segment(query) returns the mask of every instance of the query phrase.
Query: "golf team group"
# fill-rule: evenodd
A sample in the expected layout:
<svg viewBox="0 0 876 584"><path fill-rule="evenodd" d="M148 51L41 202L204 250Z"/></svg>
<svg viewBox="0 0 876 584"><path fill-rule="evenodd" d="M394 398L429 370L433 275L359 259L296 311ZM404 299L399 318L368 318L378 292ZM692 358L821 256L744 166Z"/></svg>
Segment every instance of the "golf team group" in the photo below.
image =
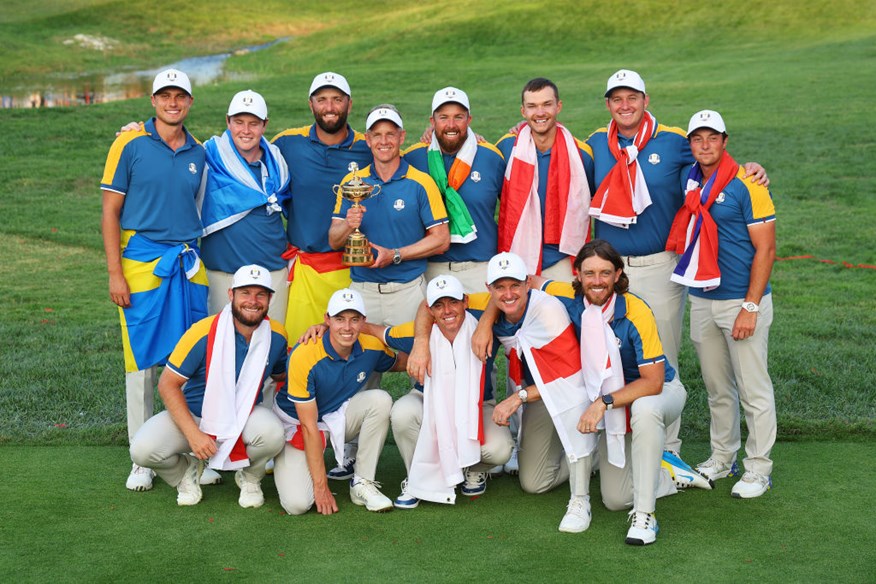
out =
<svg viewBox="0 0 876 584"><path fill-rule="evenodd" d="M351 502L377 512L482 495L491 473L517 474L523 492L539 494L567 484L571 494L559 531L581 533L591 524L590 478L598 469L601 501L609 510L629 510L628 545L650 545L657 537L656 500L685 488L711 489L718 478L737 477L730 494L738 498L756 498L770 489L777 414L766 360L772 309L769 279L775 256L775 212L763 166L736 163L729 154L727 126L718 111L699 110L684 129L657 123L642 76L620 69L606 81L607 125L580 141L558 120L563 106L557 86L545 77L531 80L521 90L521 123L492 145L471 129L473 107L465 91L450 86L434 92L427 131L417 143L402 151L409 123L392 104L378 104L367 113L364 135L349 126L353 93L342 74L317 74L306 97L315 123L265 138L269 111L264 97L250 89L233 95L226 114L227 131L200 144L183 125L194 99L190 79L180 70L168 69L155 76L151 100L154 118L124 127L109 150L102 179L102 225L111 300L119 306L126 373L127 421L133 465L126 488L149 491L155 474L178 490L178 505L197 505L206 486L223 480L218 471L233 471L242 508L263 505L262 479L272 471L281 505L289 515L339 511L329 480L348 480ZM680 459L679 425L687 393L678 375L678 358L689 297L690 331L708 394L711 455L693 468ZM394 501L380 491L378 461L390 429L408 474ZM412 389L395 401L381 386L382 372L407 371ZM498 388L495 358L501 345L507 360L507 388ZM354 259L351 243L365 235L366 258ZM748 432L741 466L740 401ZM166 409L153 416L155 384ZM357 188L367 199L344 196Z"/></svg>

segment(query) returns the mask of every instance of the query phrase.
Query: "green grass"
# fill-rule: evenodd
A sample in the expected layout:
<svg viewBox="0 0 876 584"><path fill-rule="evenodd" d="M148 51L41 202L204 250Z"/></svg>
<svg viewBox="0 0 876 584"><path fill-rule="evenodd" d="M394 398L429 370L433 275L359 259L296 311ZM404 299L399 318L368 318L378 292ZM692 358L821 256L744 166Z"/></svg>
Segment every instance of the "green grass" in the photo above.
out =
<svg viewBox="0 0 876 584"><path fill-rule="evenodd" d="M233 92L250 87L265 94L272 114L269 133L311 123L305 95L313 74L330 69L346 74L354 90L353 126L361 129L368 107L387 100L399 105L414 138L425 124L433 91L451 83L466 89L472 99L475 131L495 140L519 117L519 90L530 77L544 75L558 82L565 107L560 118L581 138L608 121L601 96L608 76L619 67L636 68L648 82L652 110L660 121L683 127L694 110L719 109L730 126L730 151L737 160L757 160L769 169L778 216L779 256L812 255L815 259L777 262L772 279L776 312L771 334L770 367L776 390L780 441L775 451L777 489L760 501L732 502L723 483L716 493L687 493L657 505L665 532L655 547L638 551L623 547L624 515L596 508L594 526L584 537L562 538L555 529L567 495L565 488L541 497L523 496L508 478L492 482L487 497L450 508L427 506L409 515L370 516L342 497L339 517L280 518L273 493L267 509L247 513L235 507L233 486L220 487L194 510L178 510L166 485L143 497L121 490L125 467L123 369L117 312L108 299L99 227L101 167L117 126L150 115L147 98L73 109L0 111L0 420L0 456L3 460L0 571L23 580L283 578L314 574L331 582L351 573L366 580L470 580L472 575L509 579L521 572L541 580L653 580L644 574L740 580L872 581L873 465L876 432L875 271L841 265L876 264L876 141L872 136L872 79L876 78L876 4L779 0L764 6L733 0L716 5L646 1L617 6L598 2L386 2L379 8L348 0L332 3L266 1L255 11L226 0L211 2L14 1L0 13L0 89L52 71L74 74L155 67L189 55L208 54L289 35L295 38L268 50L230 59L229 68L256 76L249 81L198 87L188 127L202 140L222 130L226 104ZM707 455L708 409L693 346L684 342L681 375L690 393L682 427L686 459ZM64 47L60 42L80 32L122 40L119 52L105 54ZM392 495L401 476L399 458L390 444L378 471ZM390 382L396 396L406 390L402 376ZM327 552L347 550L350 558L328 560Z"/></svg>

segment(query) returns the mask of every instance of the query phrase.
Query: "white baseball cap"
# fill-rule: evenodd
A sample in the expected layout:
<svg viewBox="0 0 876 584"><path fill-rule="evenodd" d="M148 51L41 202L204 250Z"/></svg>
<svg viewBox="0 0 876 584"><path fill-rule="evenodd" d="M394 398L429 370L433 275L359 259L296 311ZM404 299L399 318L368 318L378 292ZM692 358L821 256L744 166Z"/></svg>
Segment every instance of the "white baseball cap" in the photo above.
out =
<svg viewBox="0 0 876 584"><path fill-rule="evenodd" d="M432 114L443 105L447 103L457 103L464 107L467 111L470 111L470 104L467 94L463 91L457 88L449 86L438 91L434 94L432 102Z"/></svg>
<svg viewBox="0 0 876 584"><path fill-rule="evenodd" d="M245 113L251 114L264 121L268 119L268 112L266 103L263 97L258 93L251 90L247 90L236 93L230 103L227 113L228 117Z"/></svg>
<svg viewBox="0 0 876 584"><path fill-rule="evenodd" d="M182 89L192 96L192 87L188 76L184 72L171 68L158 73L154 79L152 94L156 94L162 89L168 87L174 87Z"/></svg>
<svg viewBox="0 0 876 584"><path fill-rule="evenodd" d="M273 293L274 291L269 270L261 266L254 264L242 266L234 274L231 288L235 289L248 286L260 286L268 290Z"/></svg>
<svg viewBox="0 0 876 584"><path fill-rule="evenodd" d="M363 316L367 316L364 301L360 293L354 290L347 288L335 291L328 302L327 312L329 316L335 316L346 310L353 310L360 313Z"/></svg>
<svg viewBox="0 0 876 584"><path fill-rule="evenodd" d="M323 87L333 87L343 92L348 96L351 96L351 92L350 87L345 77L339 74L332 72L324 72L315 77L310 87L309 96L311 96Z"/></svg>
<svg viewBox="0 0 876 584"><path fill-rule="evenodd" d="M718 112L711 110L701 110L693 115L689 122L687 133L688 137L696 130L700 128L707 128L712 129L722 134L726 134L726 126L722 117Z"/></svg>
<svg viewBox="0 0 876 584"><path fill-rule="evenodd" d="M427 302L430 307L443 297L449 297L458 300L462 300L465 294L464 289L460 281L455 277L451 275L442 275L435 276L428 284L426 295Z"/></svg>
<svg viewBox="0 0 876 584"><path fill-rule="evenodd" d="M369 114L366 121L366 131L370 130L378 121L387 120L396 124L400 129L404 128L401 117L398 112L390 108L383 107L376 109Z"/></svg>
<svg viewBox="0 0 876 584"><path fill-rule="evenodd" d="M615 88L629 88L642 93L646 93L645 84L641 76L636 72L631 70L621 69L615 73L608 79L605 97L609 97L609 95Z"/></svg>
<svg viewBox="0 0 876 584"><path fill-rule="evenodd" d="M488 263L487 274L487 284L491 285L498 280L505 278L510 278L521 281L525 281L527 277L527 268L522 258L514 253L508 252L502 252L492 257Z"/></svg>

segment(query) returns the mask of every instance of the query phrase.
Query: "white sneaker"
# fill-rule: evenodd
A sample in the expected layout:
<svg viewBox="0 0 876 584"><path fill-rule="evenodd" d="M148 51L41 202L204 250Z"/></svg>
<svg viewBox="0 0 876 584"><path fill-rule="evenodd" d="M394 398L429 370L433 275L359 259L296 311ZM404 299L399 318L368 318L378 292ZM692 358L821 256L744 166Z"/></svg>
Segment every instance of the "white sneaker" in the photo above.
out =
<svg viewBox="0 0 876 584"><path fill-rule="evenodd" d="M262 490L260 486L260 481L255 480L249 475L245 474L242 470L238 470L235 474L235 481L240 490L239 505L244 508L256 508L261 507L264 503L264 498Z"/></svg>
<svg viewBox="0 0 876 584"><path fill-rule="evenodd" d="M406 477L401 484L401 493L395 500L393 503L394 507L401 509L412 509L417 507L419 503L419 499L408 493L407 489L408 485L408 481Z"/></svg>
<svg viewBox="0 0 876 584"><path fill-rule="evenodd" d="M327 472L327 478L333 480L345 480L352 479L354 475L355 463L355 458L344 458L342 466L336 466Z"/></svg>
<svg viewBox="0 0 876 584"><path fill-rule="evenodd" d="M199 479L203 463L199 460L193 457L187 455L183 455L188 461L188 465L180 482L177 486L178 495L177 502L179 506L190 506L198 504L202 498L202 491L199 483Z"/></svg>
<svg viewBox="0 0 876 584"><path fill-rule="evenodd" d="M666 469L678 489L684 489L694 487L709 490L713 489L713 482L694 470L673 451L666 450L663 454L661 464L662 468Z"/></svg>
<svg viewBox="0 0 876 584"><path fill-rule="evenodd" d="M393 506L393 502L379 491L380 484L375 481L369 480L354 476L350 484L350 494L352 502L357 505L365 506L367 510L377 512L383 512L392 510Z"/></svg>
<svg viewBox="0 0 876 584"><path fill-rule="evenodd" d="M579 533L588 529L591 521L591 513L590 500L589 496L572 496L568 504L566 513L559 526L559 531L567 533Z"/></svg>
<svg viewBox="0 0 876 584"><path fill-rule="evenodd" d="M731 495L736 498L755 498L762 495L771 488L771 478L752 471L746 471L741 480L734 485L731 491Z"/></svg>
<svg viewBox="0 0 876 584"><path fill-rule="evenodd" d="M221 474L215 470L206 466L201 474L199 481L199 484L203 486L220 484L223 482L223 478Z"/></svg>
<svg viewBox="0 0 876 584"><path fill-rule="evenodd" d="M713 481L728 477L736 476L738 472L737 464L735 460L731 463L723 463L711 457L705 461L697 465L695 470L709 480Z"/></svg>
<svg viewBox="0 0 876 584"><path fill-rule="evenodd" d="M129 490L140 492L151 490L153 486L153 482L154 472L150 469L134 464L126 481L126 488Z"/></svg>
<svg viewBox="0 0 876 584"><path fill-rule="evenodd" d="M653 513L639 512L634 510L629 513L632 523L626 536L625 543L631 545L647 545L655 542L659 529L658 523L656 517Z"/></svg>
<svg viewBox="0 0 876 584"><path fill-rule="evenodd" d="M504 466L504 470L507 474L512 475L519 475L518 448L516 444L512 451L510 459L506 462Z"/></svg>
<svg viewBox="0 0 876 584"><path fill-rule="evenodd" d="M486 490L487 472L472 471L468 468L464 470L464 481L461 488L461 493L466 496L478 496L483 494Z"/></svg>

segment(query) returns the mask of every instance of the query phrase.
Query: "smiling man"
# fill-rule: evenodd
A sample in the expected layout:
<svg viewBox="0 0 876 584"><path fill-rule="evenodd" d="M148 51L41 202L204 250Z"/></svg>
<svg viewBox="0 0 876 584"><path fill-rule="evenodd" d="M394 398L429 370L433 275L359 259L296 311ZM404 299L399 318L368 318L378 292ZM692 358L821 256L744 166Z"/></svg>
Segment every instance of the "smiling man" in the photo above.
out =
<svg viewBox="0 0 876 584"><path fill-rule="evenodd" d="M329 515L338 511L338 506L328 484L323 455L328 432L338 463L342 463L345 441L358 438L358 451L350 484L350 497L354 504L363 505L370 511L381 512L393 509L392 501L381 493L375 480L377 465L389 428L389 416L393 398L383 389L365 389L366 382L374 371L405 370L405 357L398 358L376 338L361 332L366 320L367 310L360 294L352 289L343 289L333 293L323 318L328 332L315 342L295 345L288 359L289 382L285 390L277 394L274 410L283 422L288 442L276 459L274 476L282 506L291 516L305 513L315 504L319 514Z"/></svg>
<svg viewBox="0 0 876 584"><path fill-rule="evenodd" d="M508 162L500 201L498 251L511 251L523 258L529 273L566 280L571 278L571 259L589 237L589 218L587 214L591 192L585 165L591 165L591 156L583 150L584 144L576 139L557 119L563 108L556 84L546 78L535 78L523 87L521 113L526 123L516 135L508 134L500 139L497 146Z"/></svg>
<svg viewBox="0 0 876 584"><path fill-rule="evenodd" d="M157 366L164 364L177 342L190 326L207 315L207 278L199 257L197 241L203 231L196 200L205 162L204 150L185 128L184 123L193 102L191 83L186 74L173 68L159 73L154 80L151 101L156 115L137 129L119 134L110 149L101 181L102 197L102 231L108 271L110 299L119 307L124 355L128 437L131 441L143 423L154 414L153 398ZM126 482L126 488L136 491L152 489L153 472L134 464Z"/></svg>
<svg viewBox="0 0 876 584"><path fill-rule="evenodd" d="M240 490L239 503L241 507L260 507L265 500L259 483L264 476L266 463L283 448L283 429L279 419L266 407L254 407L263 399L260 390L268 375L279 381L285 378L286 334L281 323L265 318L273 290L269 271L262 266L250 265L237 269L227 294L229 301L219 314L207 317L191 327L177 344L159 381L158 389L166 409L148 420L135 436L130 449L135 464L155 471L166 482L177 489L177 503L181 506L195 505L203 498L199 480L204 461L216 470L236 470L235 478Z"/></svg>

